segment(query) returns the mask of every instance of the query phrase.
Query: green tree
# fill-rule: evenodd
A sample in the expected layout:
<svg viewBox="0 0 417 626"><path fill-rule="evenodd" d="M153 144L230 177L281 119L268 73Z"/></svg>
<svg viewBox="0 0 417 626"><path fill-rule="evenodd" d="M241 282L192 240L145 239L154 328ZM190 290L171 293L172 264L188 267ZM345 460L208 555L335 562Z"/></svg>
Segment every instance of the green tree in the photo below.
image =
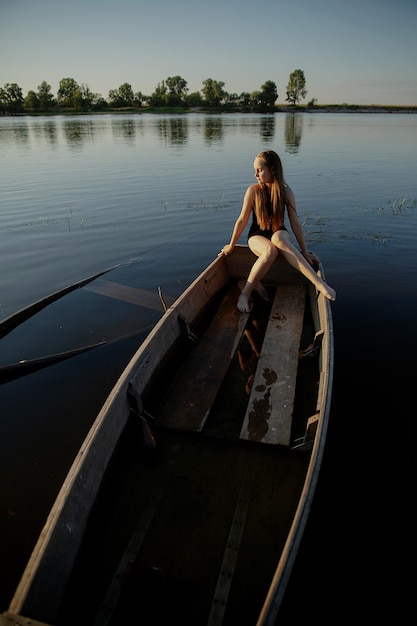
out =
<svg viewBox="0 0 417 626"><path fill-rule="evenodd" d="M27 111L28 110L36 111L40 109L40 105L38 97L36 93L32 90L29 90L24 100L24 107Z"/></svg>
<svg viewBox="0 0 417 626"><path fill-rule="evenodd" d="M278 95L277 88L275 82L268 80L261 86L260 97L260 101L262 106L269 108L273 108L277 99L278 99Z"/></svg>
<svg viewBox="0 0 417 626"><path fill-rule="evenodd" d="M188 90L187 85L187 81L180 76L176 76L172 77L169 77L158 84L151 96L147 97L141 95L141 101L143 102L148 101L149 105L155 107L181 107L187 104L187 94Z"/></svg>
<svg viewBox="0 0 417 626"><path fill-rule="evenodd" d="M72 102L73 106L77 109L87 110L91 109L94 99L94 95L91 91L88 85L82 84L75 89L72 98Z"/></svg>
<svg viewBox="0 0 417 626"><path fill-rule="evenodd" d="M125 107L132 106L134 101L134 95L132 87L129 83L125 83L120 85L118 89L109 91L109 95L110 105L114 107Z"/></svg>
<svg viewBox="0 0 417 626"><path fill-rule="evenodd" d="M44 80L37 88L37 96L39 103L39 109L43 111L47 111L55 107L55 100L53 95L51 92L51 86Z"/></svg>
<svg viewBox="0 0 417 626"><path fill-rule="evenodd" d="M203 99L201 94L198 90L197 92L193 92L189 94L185 97L185 101L188 107L201 107L203 104Z"/></svg>
<svg viewBox="0 0 417 626"><path fill-rule="evenodd" d="M304 73L301 69L297 69L292 73L290 74L289 79L286 90L287 95L286 100L294 105L306 97L307 93L305 86L306 81L305 80Z"/></svg>
<svg viewBox="0 0 417 626"><path fill-rule="evenodd" d="M210 78L203 81L203 87L202 91L204 99L208 106L214 108L218 108L227 95L223 88L225 83L221 81L216 81Z"/></svg>
<svg viewBox="0 0 417 626"><path fill-rule="evenodd" d="M259 91L255 91L250 94L249 99L249 103L251 107L256 107L254 108L261 106L262 102L261 101L261 95Z"/></svg>
<svg viewBox="0 0 417 626"><path fill-rule="evenodd" d="M116 107L121 106L119 103L119 94L118 89L111 89L113 90L109 90L108 97L109 102L110 106Z"/></svg>
<svg viewBox="0 0 417 626"><path fill-rule="evenodd" d="M141 107L142 107L142 105L146 100L146 96L143 95L142 92L138 91L140 92L135 93L133 102L134 106Z"/></svg>
<svg viewBox="0 0 417 626"><path fill-rule="evenodd" d="M236 93L228 93L226 92L224 99L224 105L223 105L225 109L231 111L235 110L239 107L240 103L240 98L238 94Z"/></svg>
<svg viewBox="0 0 417 626"><path fill-rule="evenodd" d="M249 92L242 92L239 96L239 104L242 106L246 107L250 105L250 101L251 97Z"/></svg>
<svg viewBox="0 0 417 626"><path fill-rule="evenodd" d="M58 104L63 107L74 107L78 101L80 96L79 91L79 87L76 81L72 78L65 78L60 81L58 90L57 95Z"/></svg>
<svg viewBox="0 0 417 626"><path fill-rule="evenodd" d="M4 88L0 88L0 107L3 111L14 113L21 112L23 109L24 97L23 99L22 89L15 83L5 83Z"/></svg>
<svg viewBox="0 0 417 626"><path fill-rule="evenodd" d="M100 110L107 109L109 105L108 101L106 99L105 100L101 94L95 93L93 96L92 105L91 103L92 108L96 110Z"/></svg>
<svg viewBox="0 0 417 626"><path fill-rule="evenodd" d="M119 88L119 94L124 106L131 106L133 103L134 99L134 95L132 87L129 83L123 83Z"/></svg>
<svg viewBox="0 0 417 626"><path fill-rule="evenodd" d="M149 102L150 106L155 107L161 107L166 106L167 102L167 97L168 91L164 81L162 83L158 83L157 87L153 93L149 98Z"/></svg>
<svg viewBox="0 0 417 626"><path fill-rule="evenodd" d="M87 109L91 109L93 103L95 99L95 95L90 89L88 84L83 84L80 86L80 90L82 101L82 108Z"/></svg>
<svg viewBox="0 0 417 626"><path fill-rule="evenodd" d="M180 76L176 76L174 77L169 77L165 80L165 84L167 87L170 93L180 97L180 98L184 98L188 91L187 85L187 81Z"/></svg>

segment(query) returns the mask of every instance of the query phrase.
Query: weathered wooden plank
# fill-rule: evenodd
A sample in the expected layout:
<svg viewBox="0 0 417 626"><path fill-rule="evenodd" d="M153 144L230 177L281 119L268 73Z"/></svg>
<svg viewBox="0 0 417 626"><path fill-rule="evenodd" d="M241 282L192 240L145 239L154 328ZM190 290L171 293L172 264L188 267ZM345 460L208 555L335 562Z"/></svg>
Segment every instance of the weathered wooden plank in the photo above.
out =
<svg viewBox="0 0 417 626"><path fill-rule="evenodd" d="M233 576L238 558L251 496L254 479L253 465L249 463L246 469L243 477L233 518L217 583L213 599L207 626L216 626L223 623L223 619L226 608L229 595L233 580Z"/></svg>
<svg viewBox="0 0 417 626"><path fill-rule="evenodd" d="M306 287L301 285L278 285L257 367L246 414L240 435L241 438L266 443L286 445L290 444L292 414L294 402L299 350L304 314Z"/></svg>
<svg viewBox="0 0 417 626"><path fill-rule="evenodd" d="M158 294L145 290L124 285L116 282L103 279L99 279L84 286L83 289L109 297L154 310L163 311L164 309L162 302ZM174 301L174 299L164 295L164 300L169 307Z"/></svg>
<svg viewBox="0 0 417 626"><path fill-rule="evenodd" d="M237 285L233 285L224 298L213 320L179 372L171 387L171 391L159 415L155 416L158 422L165 426L188 430L200 431L203 427L209 412L244 331L249 315L238 311L236 305L239 292Z"/></svg>

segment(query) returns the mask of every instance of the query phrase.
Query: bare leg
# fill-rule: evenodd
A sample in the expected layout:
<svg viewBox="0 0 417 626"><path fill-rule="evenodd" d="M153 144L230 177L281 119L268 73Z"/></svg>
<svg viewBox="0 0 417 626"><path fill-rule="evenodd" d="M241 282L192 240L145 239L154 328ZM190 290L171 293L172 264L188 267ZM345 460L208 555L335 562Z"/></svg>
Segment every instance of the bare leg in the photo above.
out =
<svg viewBox="0 0 417 626"><path fill-rule="evenodd" d="M258 257L251 269L246 283L242 290L237 302L237 308L242 312L249 312L251 308L249 300L253 290L255 289L262 278L264 277L278 255L278 249L269 240L264 237L255 235L249 239L249 247Z"/></svg>
<svg viewBox="0 0 417 626"><path fill-rule="evenodd" d="M334 301L336 298L336 292L322 280L303 256L290 242L288 232L283 230L274 233L272 237L272 242L279 250L290 265L299 271L310 280L320 293L321 292L327 299Z"/></svg>

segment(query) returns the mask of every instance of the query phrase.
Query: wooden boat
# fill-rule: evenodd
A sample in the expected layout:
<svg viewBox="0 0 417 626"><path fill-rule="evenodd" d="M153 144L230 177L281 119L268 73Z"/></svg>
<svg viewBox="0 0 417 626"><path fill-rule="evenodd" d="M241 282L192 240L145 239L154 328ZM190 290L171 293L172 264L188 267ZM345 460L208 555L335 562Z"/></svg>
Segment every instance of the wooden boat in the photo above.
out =
<svg viewBox="0 0 417 626"><path fill-rule="evenodd" d="M99 413L72 466L46 522L4 619L16 619L21 616L56 626L71 624L121 624L135 614L138 623L200 625L243 624L274 625L310 511L322 459L330 408L333 365L333 336L330 303L279 256L263 282L270 296L269 302L255 294L251 313L241 313L235 308L240 282L245 279L255 258L246 246L237 246L231 255L216 258L166 311L129 362Z"/></svg>

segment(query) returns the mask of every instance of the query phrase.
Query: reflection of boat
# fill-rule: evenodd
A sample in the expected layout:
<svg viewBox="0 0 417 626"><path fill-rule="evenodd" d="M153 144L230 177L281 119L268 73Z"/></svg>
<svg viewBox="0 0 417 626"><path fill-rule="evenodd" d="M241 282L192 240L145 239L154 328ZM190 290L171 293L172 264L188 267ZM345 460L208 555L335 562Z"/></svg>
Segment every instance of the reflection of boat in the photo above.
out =
<svg viewBox="0 0 417 626"><path fill-rule="evenodd" d="M230 256L217 258L168 309L138 349L108 397L79 452L52 509L10 605L8 615L18 615L52 624L122 624L134 615L140 623L233 624L274 624L308 516L322 459L330 407L333 363L332 321L329 302L279 257L264 281L271 300L256 299L250 315L236 311L237 283L246 276L254 259L247 246L238 246Z"/></svg>

